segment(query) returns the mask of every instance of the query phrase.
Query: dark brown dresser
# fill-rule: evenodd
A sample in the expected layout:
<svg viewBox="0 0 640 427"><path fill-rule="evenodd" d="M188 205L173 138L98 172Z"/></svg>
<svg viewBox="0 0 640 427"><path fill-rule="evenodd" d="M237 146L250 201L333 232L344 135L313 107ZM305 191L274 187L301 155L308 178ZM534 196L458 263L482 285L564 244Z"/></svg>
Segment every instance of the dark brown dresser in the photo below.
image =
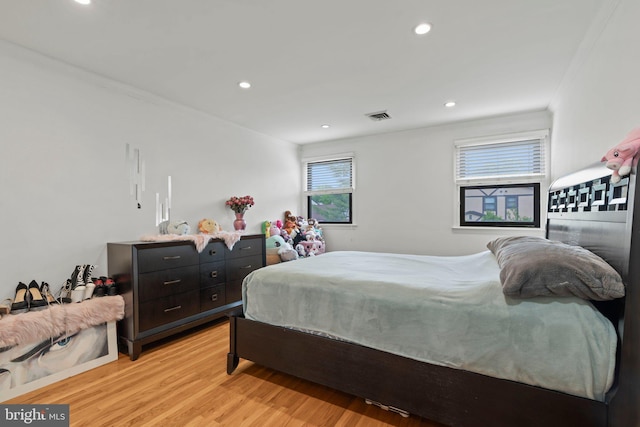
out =
<svg viewBox="0 0 640 427"><path fill-rule="evenodd" d="M200 254L191 241L159 242L134 242L108 243L108 274L116 281L119 292L125 299L125 318L118 323L118 332L120 343L125 346L132 361L137 359L144 345L187 329L226 316L233 311L242 311L242 279L252 271L266 265L265 235L257 234L243 236L230 251L222 240L212 240Z"/></svg>

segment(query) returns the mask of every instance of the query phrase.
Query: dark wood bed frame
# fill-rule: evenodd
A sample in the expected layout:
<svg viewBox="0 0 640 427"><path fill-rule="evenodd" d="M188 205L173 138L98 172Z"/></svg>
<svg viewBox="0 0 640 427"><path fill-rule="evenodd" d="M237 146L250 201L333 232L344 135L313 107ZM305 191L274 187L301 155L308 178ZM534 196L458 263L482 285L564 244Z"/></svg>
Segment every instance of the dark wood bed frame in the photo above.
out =
<svg viewBox="0 0 640 427"><path fill-rule="evenodd" d="M634 200L638 198L635 169L631 176L616 184L610 182L611 171L598 164L554 181L550 188L546 232L547 238L582 246L601 256L621 273L627 287L625 299L597 304L598 309L610 319L618 331L619 341L615 381L604 402L587 399L529 385L421 362L374 349L246 319L240 314L230 317L230 351L228 355L227 372L231 375L242 358L273 369L415 414L451 426L534 427L640 427L640 282L640 208L634 209Z"/></svg>

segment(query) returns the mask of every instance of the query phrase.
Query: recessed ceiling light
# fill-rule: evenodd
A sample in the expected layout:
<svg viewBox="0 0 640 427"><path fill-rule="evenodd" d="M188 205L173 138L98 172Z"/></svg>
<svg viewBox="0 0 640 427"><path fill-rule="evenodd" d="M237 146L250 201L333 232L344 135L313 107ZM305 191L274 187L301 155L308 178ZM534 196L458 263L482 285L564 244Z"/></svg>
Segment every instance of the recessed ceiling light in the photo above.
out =
<svg viewBox="0 0 640 427"><path fill-rule="evenodd" d="M322 123L321 128L325 129L330 128L330 125L328 124L323 124Z"/></svg>
<svg viewBox="0 0 640 427"><path fill-rule="evenodd" d="M444 104L445 107L450 108L454 107L456 104L456 102L454 101L449 101Z"/></svg>
<svg viewBox="0 0 640 427"><path fill-rule="evenodd" d="M78 3L84 5L89 5L91 2L91 0L74 0Z"/></svg>
<svg viewBox="0 0 640 427"><path fill-rule="evenodd" d="M251 87L251 83L250 83L246 81L242 81L238 83L239 88L248 89Z"/></svg>
<svg viewBox="0 0 640 427"><path fill-rule="evenodd" d="M428 23L419 23L414 29L415 34L419 35L423 35L426 34L431 31L432 27L432 25Z"/></svg>

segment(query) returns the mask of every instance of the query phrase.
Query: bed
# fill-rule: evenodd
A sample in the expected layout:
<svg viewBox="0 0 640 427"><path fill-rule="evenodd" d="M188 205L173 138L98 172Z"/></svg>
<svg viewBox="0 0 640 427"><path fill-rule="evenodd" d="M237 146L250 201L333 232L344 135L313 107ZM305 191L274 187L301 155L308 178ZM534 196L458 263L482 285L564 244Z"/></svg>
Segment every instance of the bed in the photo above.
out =
<svg viewBox="0 0 640 427"><path fill-rule="evenodd" d="M227 371L231 375L241 358L450 426L640 426L638 308L636 285L640 272L631 259L639 259L640 241L634 224L635 173L615 184L610 181L611 171L598 164L556 180L549 189L546 239L507 238L490 241L488 251L462 257L432 257L354 252L325 254L317 259L268 267L248 275L243 286L244 312L231 317ZM569 256L553 256L545 261L572 259L572 252L578 252L577 263L564 269L577 272L581 283L590 283L592 271L599 275L593 287L572 287L573 278L564 279L552 268L538 268L542 281L563 283L563 287L521 285L517 278L530 277L531 270L521 271L536 256L522 250L522 246L544 244L542 252L571 251ZM352 283L346 285L337 278L347 276ZM543 294L528 295L531 289Z"/></svg>

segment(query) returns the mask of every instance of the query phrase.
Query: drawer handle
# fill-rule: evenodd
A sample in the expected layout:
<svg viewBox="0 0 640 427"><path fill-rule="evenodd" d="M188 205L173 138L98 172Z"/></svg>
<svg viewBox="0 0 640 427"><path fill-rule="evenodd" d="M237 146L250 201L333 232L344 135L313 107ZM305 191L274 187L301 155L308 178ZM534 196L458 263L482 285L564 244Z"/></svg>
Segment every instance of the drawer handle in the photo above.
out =
<svg viewBox="0 0 640 427"><path fill-rule="evenodd" d="M165 313L180 309L182 308L181 305L180 305L170 308L164 310Z"/></svg>
<svg viewBox="0 0 640 427"><path fill-rule="evenodd" d="M247 246L245 247L241 247L238 249L243 250L249 250L253 248L251 246Z"/></svg>
<svg viewBox="0 0 640 427"><path fill-rule="evenodd" d="M182 257L178 255L175 256L164 256L163 259L166 260L172 260L179 259Z"/></svg>
<svg viewBox="0 0 640 427"><path fill-rule="evenodd" d="M213 278L217 278L218 276L218 271L213 271L210 273L210 277Z"/></svg>
<svg viewBox="0 0 640 427"><path fill-rule="evenodd" d="M209 253L210 255L214 255L218 252L215 250L210 250Z"/></svg>
<svg viewBox="0 0 640 427"><path fill-rule="evenodd" d="M248 265L240 268L243 269L251 269L252 267L252 265L250 264Z"/></svg>
<svg viewBox="0 0 640 427"><path fill-rule="evenodd" d="M218 300L218 294L213 294L211 297L211 301L213 301L214 302Z"/></svg>
<svg viewBox="0 0 640 427"><path fill-rule="evenodd" d="M176 284L181 282L181 279L175 279L177 280L172 280L163 282L164 285L169 285Z"/></svg>

